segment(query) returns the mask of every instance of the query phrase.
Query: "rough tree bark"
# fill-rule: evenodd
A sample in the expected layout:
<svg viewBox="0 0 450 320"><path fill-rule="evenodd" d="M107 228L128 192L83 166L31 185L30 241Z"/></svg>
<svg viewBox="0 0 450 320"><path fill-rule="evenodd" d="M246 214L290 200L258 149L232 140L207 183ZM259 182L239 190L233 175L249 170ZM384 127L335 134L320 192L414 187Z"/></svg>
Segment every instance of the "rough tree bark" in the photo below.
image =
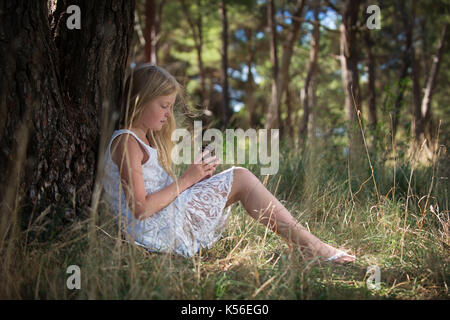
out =
<svg viewBox="0 0 450 320"><path fill-rule="evenodd" d="M125 0L81 1L68 1L60 0L47 7L47 1L29 1L19 0L12 2L2 2L0 9L0 50L2 58L0 62L0 90L1 112L5 117L0 126L0 170L5 173L11 165L21 159L14 159L14 150L27 140L18 140L20 122L27 121L28 137L25 166L20 175L21 189L27 203L32 203L38 213L48 207L51 213L68 214L74 206L77 214L90 205L99 155L102 116L106 123L118 111L127 56L133 30L134 1ZM66 12L68 5L78 5L81 11L81 29L68 29L66 22L71 13ZM4 186L4 174L0 185Z"/></svg>

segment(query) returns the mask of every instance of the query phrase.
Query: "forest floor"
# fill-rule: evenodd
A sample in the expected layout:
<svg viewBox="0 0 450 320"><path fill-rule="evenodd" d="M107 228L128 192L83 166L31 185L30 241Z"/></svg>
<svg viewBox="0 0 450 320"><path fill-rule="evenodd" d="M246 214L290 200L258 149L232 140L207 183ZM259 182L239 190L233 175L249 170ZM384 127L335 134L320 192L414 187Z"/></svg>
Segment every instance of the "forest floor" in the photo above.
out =
<svg viewBox="0 0 450 320"><path fill-rule="evenodd" d="M314 163L315 168L308 167L302 157L292 152L284 154L279 174L261 179L300 223L325 242L350 251L358 257L355 262L344 266L331 263L307 263L279 237L251 218L240 204L233 205L228 224L219 241L211 248L190 259L168 254L148 253L142 248L123 240L118 234L117 224L101 203L93 218L77 219L58 227L40 219L18 234L16 241L2 241L1 297L17 299L257 299L449 299L449 231L448 184L440 178L442 174L437 163L429 168L415 168L399 161L395 168L375 165L374 177L362 186L348 186L346 161L330 160L331 153L327 153ZM79 265L81 273L81 290L67 289L67 268L71 265ZM369 271L372 267L379 271L379 282ZM45 231L46 239L32 236ZM257 166L248 165L249 170L257 174ZM395 175L396 189L392 188Z"/></svg>

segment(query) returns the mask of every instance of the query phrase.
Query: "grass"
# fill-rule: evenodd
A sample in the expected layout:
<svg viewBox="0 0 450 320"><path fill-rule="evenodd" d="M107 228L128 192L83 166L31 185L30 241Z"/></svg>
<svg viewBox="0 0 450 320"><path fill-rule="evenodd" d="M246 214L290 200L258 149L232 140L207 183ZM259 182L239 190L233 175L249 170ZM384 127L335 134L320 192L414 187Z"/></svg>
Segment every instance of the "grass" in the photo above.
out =
<svg viewBox="0 0 450 320"><path fill-rule="evenodd" d="M371 183L348 186L346 159L324 149L316 154L314 161L307 161L308 157L286 147L282 149L279 174L267 178L259 177L298 220L319 238L330 244L348 249L358 257L356 263L344 266L323 263L316 265L302 261L298 253L290 249L284 241L248 216L240 204L233 205L231 216L221 239L211 248L190 259L168 254L148 253L142 248L123 240L118 232L116 223L102 201L89 219L75 218L70 223L42 218L3 237L0 246L2 261L0 265L0 298L17 299L311 299L448 299L449 269L449 225L448 192L443 170L446 166L420 167L399 159L395 169L387 166L380 160L372 159L378 192ZM78 265L81 270L81 290L69 290L66 285L69 275L66 271L70 265ZM377 265L382 273L379 290L370 290L366 284L368 266ZM257 176L260 170L255 166L246 165ZM1 230L10 230L4 224Z"/></svg>

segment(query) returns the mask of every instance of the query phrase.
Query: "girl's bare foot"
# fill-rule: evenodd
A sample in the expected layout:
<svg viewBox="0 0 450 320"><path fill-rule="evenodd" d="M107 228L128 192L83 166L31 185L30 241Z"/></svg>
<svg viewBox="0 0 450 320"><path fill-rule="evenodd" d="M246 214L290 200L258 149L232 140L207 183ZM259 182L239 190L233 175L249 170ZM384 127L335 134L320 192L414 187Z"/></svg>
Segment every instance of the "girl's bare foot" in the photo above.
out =
<svg viewBox="0 0 450 320"><path fill-rule="evenodd" d="M344 251L333 247L327 244L320 241L321 242L314 244L316 245L311 245L307 247L299 247L304 260L306 261L310 261L318 258L318 261L326 261L324 262L330 261L335 263L342 264L351 262L355 261L356 257L351 255Z"/></svg>
<svg viewBox="0 0 450 320"><path fill-rule="evenodd" d="M306 250L310 252L315 252L312 254L306 254L305 260L307 261L312 260L318 256L320 261L331 261L336 263L341 264L347 263L355 261L356 257L347 253L344 251L333 247L329 245L322 242L313 249ZM301 250L304 252L306 251Z"/></svg>

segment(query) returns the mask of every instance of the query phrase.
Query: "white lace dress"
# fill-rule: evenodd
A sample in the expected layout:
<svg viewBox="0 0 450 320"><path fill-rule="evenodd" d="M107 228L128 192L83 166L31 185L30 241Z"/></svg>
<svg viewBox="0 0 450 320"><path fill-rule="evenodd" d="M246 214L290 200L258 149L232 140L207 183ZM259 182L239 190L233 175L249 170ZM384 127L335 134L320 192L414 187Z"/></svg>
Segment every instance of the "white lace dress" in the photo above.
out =
<svg viewBox="0 0 450 320"><path fill-rule="evenodd" d="M170 204L150 217L141 221L135 219L129 209L120 181L118 166L111 160L110 149L112 141L120 134L128 133L134 136L141 145L147 150L149 157L148 161L142 165L146 194L150 194L158 191L171 184L173 180L162 167L159 163L157 155L157 150L149 146L137 137L131 130L118 130L113 133L106 152L104 165L105 171L103 184L105 199L118 219L119 225L122 231L127 233L137 244L146 247L149 251L177 253L189 258L199 252L200 248L210 248L220 237L225 227L230 214L231 206L225 209L225 205L232 185L234 166L209 178L197 183L184 191Z"/></svg>

